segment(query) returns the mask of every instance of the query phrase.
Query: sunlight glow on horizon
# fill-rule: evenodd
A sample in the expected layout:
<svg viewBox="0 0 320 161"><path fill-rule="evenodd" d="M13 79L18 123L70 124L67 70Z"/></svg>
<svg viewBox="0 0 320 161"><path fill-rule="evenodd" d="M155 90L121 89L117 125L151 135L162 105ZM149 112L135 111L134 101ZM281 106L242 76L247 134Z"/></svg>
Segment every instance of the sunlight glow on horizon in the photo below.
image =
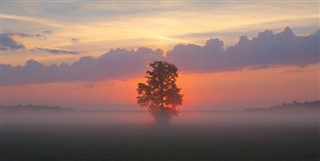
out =
<svg viewBox="0 0 320 161"><path fill-rule="evenodd" d="M183 74L180 73L177 82L178 87L182 89L182 93L184 97L183 105L177 108L183 110L223 109L230 110L244 109L250 107L263 107L286 102L312 100L318 99L319 84L316 88L314 86L320 78L318 74L319 65L313 65L303 69L303 71L292 71L292 66L285 67L255 70L243 70L239 71L199 74L195 73ZM137 82L144 82L146 78L140 77L121 80L115 80L84 82L57 83L4 86L2 91L6 94L3 96L4 104L46 104L88 109L92 108L107 109L116 109L120 105L119 109L140 110L136 104L137 88ZM49 93L43 91L50 91Z"/></svg>

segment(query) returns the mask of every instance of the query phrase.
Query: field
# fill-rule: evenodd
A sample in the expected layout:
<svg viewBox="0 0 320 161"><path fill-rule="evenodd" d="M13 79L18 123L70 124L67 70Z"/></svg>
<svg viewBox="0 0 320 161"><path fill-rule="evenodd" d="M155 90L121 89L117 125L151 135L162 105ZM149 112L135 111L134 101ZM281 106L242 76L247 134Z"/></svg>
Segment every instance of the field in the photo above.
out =
<svg viewBox="0 0 320 161"><path fill-rule="evenodd" d="M58 122L46 121L39 121L37 124L24 121L4 124L2 125L1 148L1 160L4 161L154 161L190 161L233 161L237 160L250 161L318 161L320 157L319 149L320 147L319 126L317 118L317 113L310 114L309 121L301 122L302 121L288 122L291 119L273 119L267 120L270 116L262 115L260 121L252 118L250 119L239 119L240 114L244 118L249 115L240 113L232 114L203 114L188 114L194 117L183 115L190 120L186 121L173 120L172 125L158 125L151 122L146 123L125 121L120 123L97 121L93 121L87 118L87 123L69 123L62 124ZM192 123L192 118L202 117L216 117L213 119L207 118L200 122ZM294 120L299 120L296 114ZM115 115L123 115L119 113Z"/></svg>

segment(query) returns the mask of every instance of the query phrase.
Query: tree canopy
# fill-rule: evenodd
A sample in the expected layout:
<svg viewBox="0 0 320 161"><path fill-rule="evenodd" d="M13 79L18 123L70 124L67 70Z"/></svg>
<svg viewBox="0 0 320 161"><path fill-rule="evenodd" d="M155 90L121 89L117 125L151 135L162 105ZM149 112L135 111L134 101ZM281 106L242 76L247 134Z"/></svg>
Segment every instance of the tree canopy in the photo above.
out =
<svg viewBox="0 0 320 161"><path fill-rule="evenodd" d="M147 76L144 78L148 78L147 79L146 83L139 83L137 89L138 93L137 100L138 104L142 107L147 107L150 113L154 116L157 121L163 121L167 122L173 115L177 116L178 112L176 108L177 106L182 105L182 101L183 95L179 93L182 89L177 87L176 82L178 75L177 71L179 71L175 65L162 61L156 61L150 64L151 69L146 72Z"/></svg>

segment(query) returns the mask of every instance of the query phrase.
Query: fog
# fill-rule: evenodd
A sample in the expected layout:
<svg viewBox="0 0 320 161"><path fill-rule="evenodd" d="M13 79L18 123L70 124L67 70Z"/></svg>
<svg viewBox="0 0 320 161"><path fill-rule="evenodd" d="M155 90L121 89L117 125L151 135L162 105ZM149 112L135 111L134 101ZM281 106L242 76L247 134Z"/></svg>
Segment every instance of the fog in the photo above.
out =
<svg viewBox="0 0 320 161"><path fill-rule="evenodd" d="M72 160L76 161L97 160L135 160L139 161L162 160L182 161L207 160L268 160L272 161L283 160L296 160L310 158L307 160L318 160L320 156L318 149L320 144L319 129L319 108L284 110L253 110L233 112L196 111L180 111L178 117L173 117L168 125L156 124L150 114L145 111L92 111L58 110L49 111L45 110L9 111L2 110L1 125L1 134L2 160L21 160L25 161L44 160Z"/></svg>
<svg viewBox="0 0 320 161"><path fill-rule="evenodd" d="M33 125L75 125L88 126L92 125L111 126L124 125L137 126L142 125L155 126L153 117L146 111L94 111L86 110L82 111L72 110L30 110L10 111L2 110L2 120L1 124L6 126L13 125L24 125L28 126ZM181 126L209 126L209 127L229 125L257 125L261 124L280 125L292 124L293 125L312 125L319 123L319 108L306 108L304 109L282 110L251 110L222 112L216 111L180 111L178 116L173 116L170 122L170 126L180 127Z"/></svg>

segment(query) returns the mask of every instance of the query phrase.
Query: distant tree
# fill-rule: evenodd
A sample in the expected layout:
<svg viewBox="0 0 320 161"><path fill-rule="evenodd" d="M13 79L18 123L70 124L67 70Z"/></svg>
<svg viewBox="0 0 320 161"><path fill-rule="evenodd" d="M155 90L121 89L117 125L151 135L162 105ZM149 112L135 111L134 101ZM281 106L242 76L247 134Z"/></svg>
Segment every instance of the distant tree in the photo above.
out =
<svg viewBox="0 0 320 161"><path fill-rule="evenodd" d="M160 61L156 61L150 64L151 69L146 72L147 76L144 78L147 78L146 84L140 82L137 89L138 93L137 100L138 104L142 107L147 107L149 111L155 118L156 122L161 122L168 123L168 122L172 116L177 116L178 112L176 108L177 106L182 105L182 96L184 95L180 94L181 88L178 88L176 84L176 80L178 76L177 70L178 70L176 66L172 64L166 62Z"/></svg>

